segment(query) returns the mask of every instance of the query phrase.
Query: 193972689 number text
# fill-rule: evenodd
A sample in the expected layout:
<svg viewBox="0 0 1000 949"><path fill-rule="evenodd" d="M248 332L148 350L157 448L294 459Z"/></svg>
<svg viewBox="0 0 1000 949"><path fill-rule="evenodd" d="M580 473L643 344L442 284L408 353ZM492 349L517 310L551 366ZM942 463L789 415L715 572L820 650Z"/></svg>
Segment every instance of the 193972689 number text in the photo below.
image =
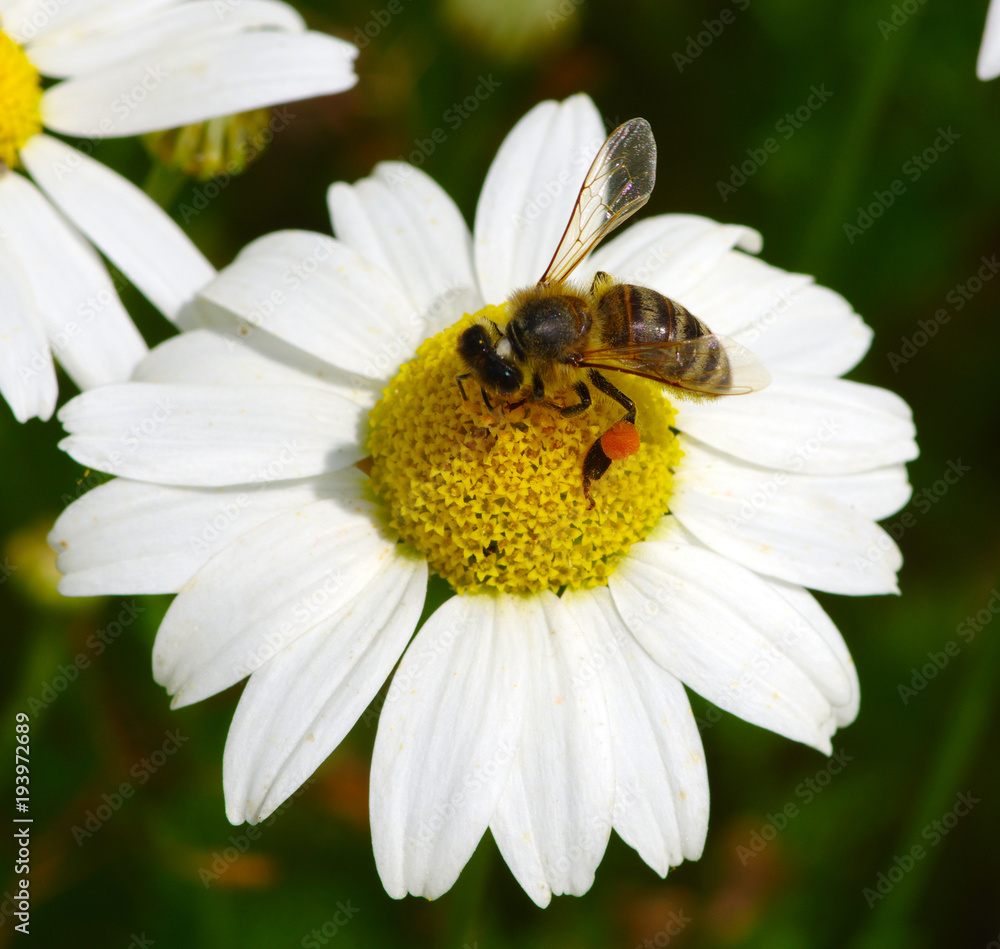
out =
<svg viewBox="0 0 1000 949"><path fill-rule="evenodd" d="M13 897L13 915L19 920L14 928L24 934L29 934L30 916L30 831L31 819L28 815L30 806L30 719L26 712L17 712L15 718L15 772L14 799L16 814L14 818L15 858L13 870L16 878L17 893Z"/></svg>

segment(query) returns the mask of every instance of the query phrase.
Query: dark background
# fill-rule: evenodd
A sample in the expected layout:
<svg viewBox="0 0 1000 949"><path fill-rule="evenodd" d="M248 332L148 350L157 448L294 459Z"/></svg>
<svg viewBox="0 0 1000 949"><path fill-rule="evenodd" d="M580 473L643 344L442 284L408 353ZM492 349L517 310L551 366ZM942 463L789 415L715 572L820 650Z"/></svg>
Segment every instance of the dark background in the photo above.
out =
<svg viewBox="0 0 1000 949"><path fill-rule="evenodd" d="M979 83L974 71L987 2L819 3L814 0L415 2L368 1L297 4L313 26L351 39L375 32L358 59L359 87L345 95L292 105L293 118L255 165L223 187L185 183L169 205L217 267L257 235L288 226L328 230L324 192L330 181L363 177L377 160L417 155L471 220L482 179L504 134L538 100L587 91L611 126L638 114L650 120L659 145L658 185L645 214L681 210L761 230L767 262L812 274L847 297L875 329L874 346L852 378L893 388L914 407L922 456L909 467L915 500L887 523L904 552L900 598L820 597L852 648L863 686L860 719L833 740L843 765L835 775L820 754L725 715L692 694L708 757L713 809L705 855L660 879L614 837L590 893L539 910L521 893L488 836L452 891L436 902L386 897L373 866L367 815L367 771L377 713L373 709L291 805L250 840L225 820L221 789L222 748L240 687L174 714L150 673L150 646L169 597L63 600L57 594L43 536L64 505L100 480L57 451L58 423L17 425L0 410L0 614L7 657L0 665L3 755L12 763L15 713L35 700L31 720L33 845L31 941L36 945L196 947L363 946L728 947L960 947L983 949L1000 938L1000 783L997 775L998 585L997 366L1000 279L977 283L982 261L1000 252L1000 82ZM141 144L124 140L101 145L96 155L141 185L159 188ZM720 194L719 184L770 137L781 145L735 193ZM151 345L173 330L128 286L122 295ZM500 84L457 129L445 114L483 79ZM91 836L74 833L124 783L133 791ZM905 190L865 230L859 213L900 180ZM813 86L833 94L796 129L784 117L807 105ZM941 128L954 140L914 181L912 157L943 143ZM59 672L82 653L90 662L71 682ZM429 153L419 144L440 126L448 136ZM13 815L13 767L5 764L3 790ZM19 939L8 916L0 925L0 946ZM966 817L952 817L961 792L976 802ZM16 877L5 860L0 888L14 894ZM174 736L180 747L143 765ZM333 933L339 902L352 916ZM959 624L980 611L979 631Z"/></svg>

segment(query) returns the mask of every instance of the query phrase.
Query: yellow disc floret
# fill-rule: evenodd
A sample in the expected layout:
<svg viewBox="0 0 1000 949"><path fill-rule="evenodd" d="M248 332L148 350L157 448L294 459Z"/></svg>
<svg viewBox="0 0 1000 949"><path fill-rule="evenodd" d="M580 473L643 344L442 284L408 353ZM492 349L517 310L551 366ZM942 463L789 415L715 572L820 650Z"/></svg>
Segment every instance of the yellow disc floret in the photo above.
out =
<svg viewBox="0 0 1000 949"><path fill-rule="evenodd" d="M42 92L40 76L25 54L22 47L0 31L0 162L14 168L18 163L18 153L31 137L42 130L39 109Z"/></svg>
<svg viewBox="0 0 1000 949"><path fill-rule="evenodd" d="M455 377L468 371L458 353L458 336L474 319L486 317L502 326L506 321L503 308L489 307L424 342L414 359L403 366L371 413L371 475L374 491L388 507L391 526L428 559L430 567L460 592L498 590L516 594L602 585L632 544L644 539L668 509L674 468L682 454L671 426L675 410L657 385L616 372L613 383L636 402L639 450L613 462L605 476L591 485L592 510L583 492L583 460L593 443L625 415L622 406L595 391L591 409L570 419L541 404L528 402L513 411L495 400L491 414L473 380L464 382L468 399L464 401ZM556 405L574 404L579 398L571 391L545 393Z"/></svg>

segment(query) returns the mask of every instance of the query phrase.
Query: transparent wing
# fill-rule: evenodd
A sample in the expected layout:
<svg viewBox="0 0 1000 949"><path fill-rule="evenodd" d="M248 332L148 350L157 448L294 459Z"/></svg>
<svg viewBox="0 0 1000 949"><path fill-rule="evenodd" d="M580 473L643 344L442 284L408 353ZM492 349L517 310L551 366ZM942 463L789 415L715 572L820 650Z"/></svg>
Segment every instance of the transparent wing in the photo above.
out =
<svg viewBox="0 0 1000 949"><path fill-rule="evenodd" d="M607 234L633 214L648 200L655 184L656 147L650 126L646 120L637 118L624 123L612 132L597 155L588 172L561 240L539 284L565 280L587 254Z"/></svg>
<svg viewBox="0 0 1000 949"><path fill-rule="evenodd" d="M768 371L756 356L734 340L714 333L687 339L589 350L582 354L581 366L622 372L652 379L662 384L712 396L746 394L764 389L771 381Z"/></svg>

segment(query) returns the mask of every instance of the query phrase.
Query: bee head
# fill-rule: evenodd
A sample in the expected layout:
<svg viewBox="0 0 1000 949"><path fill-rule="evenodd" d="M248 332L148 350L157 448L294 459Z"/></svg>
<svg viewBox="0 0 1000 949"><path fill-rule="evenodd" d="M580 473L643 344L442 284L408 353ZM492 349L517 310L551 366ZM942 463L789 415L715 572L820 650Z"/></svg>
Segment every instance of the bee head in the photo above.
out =
<svg viewBox="0 0 1000 949"><path fill-rule="evenodd" d="M464 330L459 339L459 354L483 387L502 395L513 395L523 386L523 374L519 368L506 360L510 353L510 345L502 335L498 344L494 344L484 326L476 323ZM502 345L503 356L498 351Z"/></svg>

